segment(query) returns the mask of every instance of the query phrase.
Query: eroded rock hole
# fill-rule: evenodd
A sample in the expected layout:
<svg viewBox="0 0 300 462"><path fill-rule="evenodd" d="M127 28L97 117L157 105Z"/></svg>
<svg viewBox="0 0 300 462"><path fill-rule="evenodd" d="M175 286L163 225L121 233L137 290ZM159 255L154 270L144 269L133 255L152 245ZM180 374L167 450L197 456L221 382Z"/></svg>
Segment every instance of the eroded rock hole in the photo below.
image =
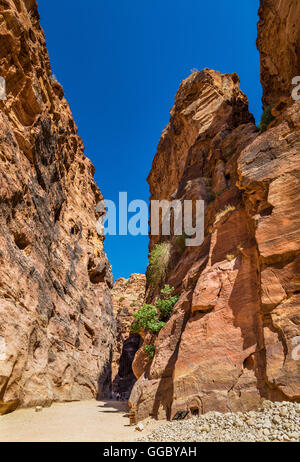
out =
<svg viewBox="0 0 300 462"><path fill-rule="evenodd" d="M194 416L199 416L199 408L197 407L193 407L191 408L190 409L191 415Z"/></svg>
<svg viewBox="0 0 300 462"><path fill-rule="evenodd" d="M14 240L17 247L21 250L22 250L26 249L29 245L30 244L29 240L25 234L23 233L18 233L14 235Z"/></svg>
<svg viewBox="0 0 300 462"><path fill-rule="evenodd" d="M104 262L100 262L100 263L95 262L93 258L89 258L88 267L88 272L89 278L92 284L98 284L104 282L105 282L106 278L107 270L106 264Z"/></svg>

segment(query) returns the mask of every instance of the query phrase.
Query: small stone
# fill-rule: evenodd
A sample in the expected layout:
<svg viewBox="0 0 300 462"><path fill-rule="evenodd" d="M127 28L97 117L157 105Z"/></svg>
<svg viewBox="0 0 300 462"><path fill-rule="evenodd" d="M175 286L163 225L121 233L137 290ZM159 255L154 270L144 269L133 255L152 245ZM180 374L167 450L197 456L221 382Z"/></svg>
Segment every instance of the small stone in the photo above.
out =
<svg viewBox="0 0 300 462"><path fill-rule="evenodd" d="M41 406L37 406L36 405L35 412L41 412L43 409L43 407Z"/></svg>
<svg viewBox="0 0 300 462"><path fill-rule="evenodd" d="M207 433L211 430L210 429L209 425L204 425L201 430L204 432L208 432Z"/></svg>
<svg viewBox="0 0 300 462"><path fill-rule="evenodd" d="M266 421L263 423L263 427L268 429L272 428L272 425L270 421Z"/></svg>
<svg viewBox="0 0 300 462"><path fill-rule="evenodd" d="M270 434L270 430L267 428L266 427L263 431L263 433L265 436L269 436Z"/></svg>
<svg viewBox="0 0 300 462"><path fill-rule="evenodd" d="M243 422L239 419L236 419L235 424L235 425L239 427L243 426Z"/></svg>
<svg viewBox="0 0 300 462"><path fill-rule="evenodd" d="M273 422L277 425L279 425L281 422L281 418L277 415L276 414L273 418Z"/></svg>
<svg viewBox="0 0 300 462"><path fill-rule="evenodd" d="M144 425L141 423L140 423L136 426L136 430L141 432L142 431L144 430Z"/></svg>
<svg viewBox="0 0 300 462"><path fill-rule="evenodd" d="M252 418L249 419L245 422L249 425L247 426L254 426L255 424L255 420Z"/></svg>
<svg viewBox="0 0 300 462"><path fill-rule="evenodd" d="M280 411L280 415L284 417L287 416L288 412L289 411L285 408L282 408Z"/></svg>
<svg viewBox="0 0 300 462"><path fill-rule="evenodd" d="M262 407L265 409L270 409L272 406L272 402L268 400L266 400L262 403Z"/></svg>

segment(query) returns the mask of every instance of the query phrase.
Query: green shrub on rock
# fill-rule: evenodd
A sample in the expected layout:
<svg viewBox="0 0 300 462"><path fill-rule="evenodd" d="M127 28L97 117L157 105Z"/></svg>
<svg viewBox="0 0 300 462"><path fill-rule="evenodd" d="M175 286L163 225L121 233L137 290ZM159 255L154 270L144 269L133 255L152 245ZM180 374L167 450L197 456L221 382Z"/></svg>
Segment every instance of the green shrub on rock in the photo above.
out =
<svg viewBox="0 0 300 462"><path fill-rule="evenodd" d="M156 348L155 345L145 345L144 348L144 350L151 360L152 359L154 358Z"/></svg>
<svg viewBox="0 0 300 462"><path fill-rule="evenodd" d="M170 259L171 249L171 244L168 242L163 242L163 243L155 245L149 256L148 275L149 280L150 284L154 286L159 284L161 280L165 277L169 263Z"/></svg>
<svg viewBox="0 0 300 462"><path fill-rule="evenodd" d="M160 313L160 316L163 321L165 321L169 319L172 313L174 307L178 300L178 296L172 296L172 294L174 290L174 288L169 286L170 285L165 285L165 286L161 291L161 298L156 301L155 306L159 309Z"/></svg>
<svg viewBox="0 0 300 462"><path fill-rule="evenodd" d="M161 292L161 297L156 301L155 305L148 304L144 304L140 309L133 314L135 321L131 326L131 333L139 333L143 330L146 332L150 332L156 334L164 327L166 322L170 317L172 313L174 307L178 300L178 297L172 295L174 288L170 287L169 285L165 285Z"/></svg>
<svg viewBox="0 0 300 462"><path fill-rule="evenodd" d="M145 304L137 311L133 314L135 321L130 328L133 333L138 333L142 330L157 333L163 328L165 324L159 320L157 308L153 305Z"/></svg>
<svg viewBox="0 0 300 462"><path fill-rule="evenodd" d="M273 106L269 106L264 110L259 126L259 130L260 128L261 133L265 132L270 124L275 118L272 114L272 110Z"/></svg>

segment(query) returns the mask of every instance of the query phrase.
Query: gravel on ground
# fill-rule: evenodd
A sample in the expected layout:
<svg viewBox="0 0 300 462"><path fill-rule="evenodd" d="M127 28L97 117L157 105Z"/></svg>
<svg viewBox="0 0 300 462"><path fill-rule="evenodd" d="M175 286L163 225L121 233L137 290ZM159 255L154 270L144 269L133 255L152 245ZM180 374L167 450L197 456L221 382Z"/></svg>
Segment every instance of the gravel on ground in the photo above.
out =
<svg viewBox="0 0 300 462"><path fill-rule="evenodd" d="M162 424L147 436L140 437L137 441L144 442L300 442L300 403L280 402L273 403L266 400L258 411L228 413L210 412L201 416L182 421L174 421Z"/></svg>

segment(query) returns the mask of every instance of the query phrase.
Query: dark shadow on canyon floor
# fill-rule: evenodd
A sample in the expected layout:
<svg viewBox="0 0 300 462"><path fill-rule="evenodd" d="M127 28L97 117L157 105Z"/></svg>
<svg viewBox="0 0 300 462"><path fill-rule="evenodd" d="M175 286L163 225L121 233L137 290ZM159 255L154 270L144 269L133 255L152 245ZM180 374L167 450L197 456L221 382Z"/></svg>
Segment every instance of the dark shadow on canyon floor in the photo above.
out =
<svg viewBox="0 0 300 462"><path fill-rule="evenodd" d="M114 413L123 412L127 414L129 410L128 402L124 401L106 400L102 400L104 404L99 404L98 407L100 409L99 412L106 413ZM111 410L112 408L116 410Z"/></svg>

